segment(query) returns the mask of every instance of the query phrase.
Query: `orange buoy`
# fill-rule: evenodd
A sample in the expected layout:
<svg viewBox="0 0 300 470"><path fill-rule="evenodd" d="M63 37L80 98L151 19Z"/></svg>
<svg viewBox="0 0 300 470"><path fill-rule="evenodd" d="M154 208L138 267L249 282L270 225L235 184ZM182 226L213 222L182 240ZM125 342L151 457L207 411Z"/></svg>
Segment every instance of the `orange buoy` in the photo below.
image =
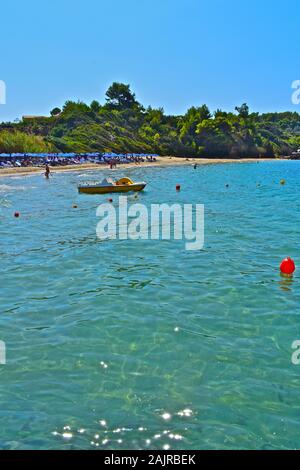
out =
<svg viewBox="0 0 300 470"><path fill-rule="evenodd" d="M289 257L287 257L281 262L280 269L282 274L288 275L292 275L296 269L294 261Z"/></svg>
<svg viewBox="0 0 300 470"><path fill-rule="evenodd" d="M176 190L179 191L180 191L181 187L178 183L176 186Z"/></svg>
<svg viewBox="0 0 300 470"><path fill-rule="evenodd" d="M15 212L14 215L14 217L18 218L20 215L20 213L19 212Z"/></svg>

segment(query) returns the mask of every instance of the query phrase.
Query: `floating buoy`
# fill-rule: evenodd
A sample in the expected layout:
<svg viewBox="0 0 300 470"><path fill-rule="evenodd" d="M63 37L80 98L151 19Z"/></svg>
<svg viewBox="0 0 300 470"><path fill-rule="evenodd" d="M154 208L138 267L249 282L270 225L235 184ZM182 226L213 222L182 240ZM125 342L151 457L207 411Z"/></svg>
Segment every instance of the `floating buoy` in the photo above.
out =
<svg viewBox="0 0 300 470"><path fill-rule="evenodd" d="M286 181L283 179L281 179L280 182L281 185L285 185Z"/></svg>
<svg viewBox="0 0 300 470"><path fill-rule="evenodd" d="M114 199L110 198L109 197L108 202L112 203L114 201L112 200Z"/></svg>
<svg viewBox="0 0 300 470"><path fill-rule="evenodd" d="M76 209L78 206L75 204L73 204L73 208Z"/></svg>
<svg viewBox="0 0 300 470"><path fill-rule="evenodd" d="M292 275L296 269L294 261L289 257L286 257L281 263L280 267L281 273L285 274L286 275Z"/></svg>
<svg viewBox="0 0 300 470"><path fill-rule="evenodd" d="M178 183L176 186L176 190L179 191L180 191L181 187Z"/></svg>
<svg viewBox="0 0 300 470"><path fill-rule="evenodd" d="M14 215L15 218L19 218L20 214L19 212L15 212Z"/></svg>

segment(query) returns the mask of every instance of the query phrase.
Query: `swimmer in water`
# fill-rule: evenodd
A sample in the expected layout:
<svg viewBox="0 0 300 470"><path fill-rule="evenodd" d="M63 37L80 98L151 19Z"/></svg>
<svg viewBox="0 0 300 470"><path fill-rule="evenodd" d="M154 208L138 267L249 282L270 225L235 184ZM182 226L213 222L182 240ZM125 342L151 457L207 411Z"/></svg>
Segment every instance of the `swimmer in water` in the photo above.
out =
<svg viewBox="0 0 300 470"><path fill-rule="evenodd" d="M45 169L45 176L48 180L49 179L50 173L50 169L48 164L46 164Z"/></svg>

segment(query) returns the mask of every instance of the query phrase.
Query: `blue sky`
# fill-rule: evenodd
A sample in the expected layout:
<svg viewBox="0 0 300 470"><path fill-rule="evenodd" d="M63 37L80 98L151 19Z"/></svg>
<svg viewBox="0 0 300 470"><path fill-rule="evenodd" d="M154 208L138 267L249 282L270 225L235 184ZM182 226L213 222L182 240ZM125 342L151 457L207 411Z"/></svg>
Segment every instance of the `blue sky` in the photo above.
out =
<svg viewBox="0 0 300 470"><path fill-rule="evenodd" d="M55 106L62 106L66 99L81 100L89 103L93 98L103 102L106 89L114 80L130 83L138 98L144 105L163 106L167 113L182 114L189 106L207 103L212 110L219 108L231 110L237 105L247 102L254 111L296 110L300 112L300 107L291 103L291 82L300 78L299 30L300 0L71 0L5 0L1 5L1 46L0 79L7 83L7 105L0 105L0 121L12 120L25 114L47 114Z"/></svg>

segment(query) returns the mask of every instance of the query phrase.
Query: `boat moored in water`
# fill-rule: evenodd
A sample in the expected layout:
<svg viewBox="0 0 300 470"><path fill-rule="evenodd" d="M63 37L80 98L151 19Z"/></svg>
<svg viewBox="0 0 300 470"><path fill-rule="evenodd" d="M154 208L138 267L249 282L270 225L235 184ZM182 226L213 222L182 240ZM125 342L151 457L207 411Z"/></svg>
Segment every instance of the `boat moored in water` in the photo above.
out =
<svg viewBox="0 0 300 470"><path fill-rule="evenodd" d="M93 182L83 183L78 185L78 189L79 193L92 194L120 193L135 191L135 192L143 190L147 184L144 182L133 182L130 178L124 177L115 182L110 178L105 178L101 183L97 182Z"/></svg>

